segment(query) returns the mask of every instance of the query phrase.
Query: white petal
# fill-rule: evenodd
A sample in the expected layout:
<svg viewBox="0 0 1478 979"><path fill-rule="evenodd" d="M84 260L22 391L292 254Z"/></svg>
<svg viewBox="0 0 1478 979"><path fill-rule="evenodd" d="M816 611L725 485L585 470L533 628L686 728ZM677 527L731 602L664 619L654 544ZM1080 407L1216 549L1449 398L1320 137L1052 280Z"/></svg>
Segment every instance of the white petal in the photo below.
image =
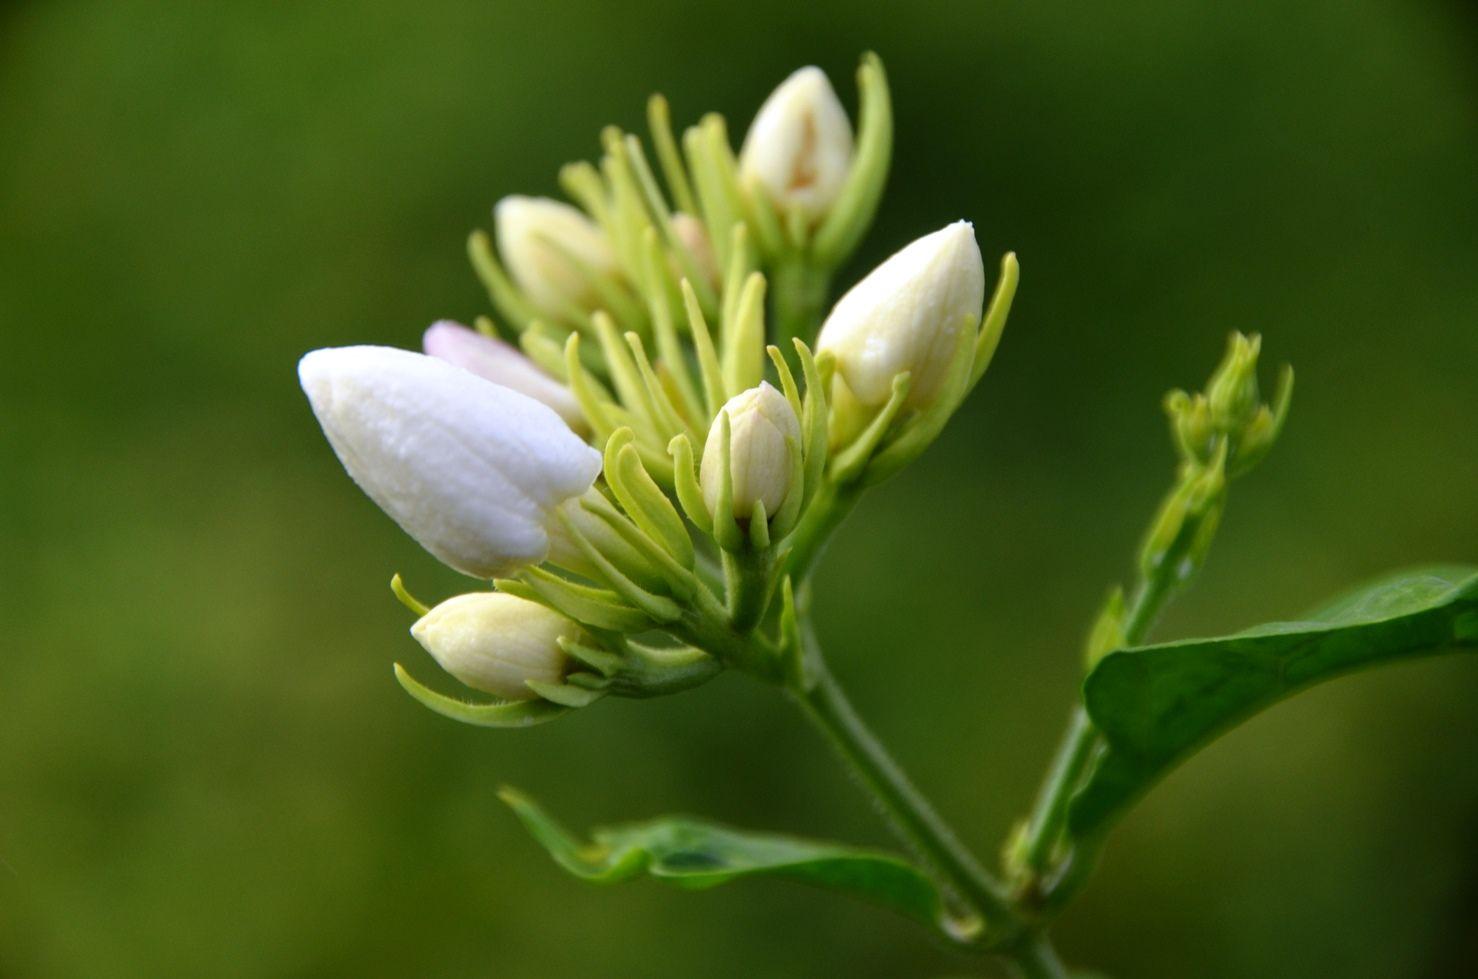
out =
<svg viewBox="0 0 1478 979"><path fill-rule="evenodd" d="M541 403L434 358L393 348L362 346L312 351L299 362L299 378L323 429L349 474L376 503L430 552L455 569L477 577L493 577L543 559L548 549L547 523L558 503L587 491L600 471L600 454L582 442L553 411Z"/></svg>
<svg viewBox="0 0 1478 979"><path fill-rule="evenodd" d="M530 699L536 695L524 682L530 680L556 684L563 679L569 659L557 642L562 638L575 638L581 633L576 623L536 603L502 593L482 592L456 596L439 604L414 624L410 632L446 671L471 688L509 699Z"/></svg>

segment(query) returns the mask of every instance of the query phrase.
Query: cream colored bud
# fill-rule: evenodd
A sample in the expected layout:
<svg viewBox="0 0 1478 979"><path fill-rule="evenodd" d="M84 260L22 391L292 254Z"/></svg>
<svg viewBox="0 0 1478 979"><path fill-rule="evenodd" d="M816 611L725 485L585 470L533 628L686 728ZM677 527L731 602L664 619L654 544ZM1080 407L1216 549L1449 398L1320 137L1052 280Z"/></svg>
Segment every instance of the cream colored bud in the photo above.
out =
<svg viewBox="0 0 1478 979"><path fill-rule="evenodd" d="M424 333L422 345L425 354L445 361L502 386L528 396L550 407L575 431L584 432L587 427L580 405L570 389L545 372L512 345L449 320L433 323Z"/></svg>
<svg viewBox="0 0 1478 979"><path fill-rule="evenodd" d="M573 206L553 199L515 195L504 198L493 208L499 252L513 279L535 305L555 313L568 303L588 308L596 300L588 276L613 274L617 268L615 255L601 229L583 212Z"/></svg>
<svg viewBox="0 0 1478 979"><path fill-rule="evenodd" d="M713 286L720 285L720 272L708 233L702 221L692 215L680 211L673 214L671 222L674 233L680 243L693 257L698 268ZM672 268L674 275L680 279L688 274L685 266L674 258Z"/></svg>
<svg viewBox="0 0 1478 979"><path fill-rule="evenodd" d="M800 440L799 422L787 399L771 385L762 382L759 386L742 392L729 400L720 411L730 419L730 467L734 516L742 519L751 517L756 501L763 501L767 514L774 516L791 490L793 470L792 447L798 447ZM721 420L716 419L709 433L700 468L700 482L706 504L712 513L718 506L721 484Z"/></svg>
<svg viewBox="0 0 1478 979"><path fill-rule="evenodd" d="M933 403L949 374L952 361L961 351L960 332L978 329L983 307L985 286L982 257L970 223L961 220L912 242L878 266L839 300L824 323L818 339L818 351L829 351L835 358L839 374L860 403L873 408L888 401L895 376L906 371L912 376L906 405L921 409Z"/></svg>
<svg viewBox="0 0 1478 979"><path fill-rule="evenodd" d="M470 688L511 700L530 699L536 695L525 682L561 683L571 660L558 643L560 639L579 639L582 634L577 623L534 602L499 592L476 592L453 597L435 606L411 627L411 633L448 673Z"/></svg>
<svg viewBox="0 0 1478 979"><path fill-rule="evenodd" d="M798 213L813 220L823 214L836 199L851 168L853 157L853 135L850 120L825 74L818 67L808 66L795 71L771 94L759 110L745 138L739 161L741 177L760 184L780 210Z"/></svg>

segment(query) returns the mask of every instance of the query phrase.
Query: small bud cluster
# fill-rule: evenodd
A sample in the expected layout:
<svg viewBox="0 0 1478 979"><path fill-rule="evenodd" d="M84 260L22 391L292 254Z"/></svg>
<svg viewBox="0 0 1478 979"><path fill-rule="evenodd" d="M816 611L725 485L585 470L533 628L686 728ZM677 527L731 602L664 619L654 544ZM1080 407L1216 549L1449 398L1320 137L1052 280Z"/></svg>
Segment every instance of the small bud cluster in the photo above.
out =
<svg viewBox="0 0 1478 979"><path fill-rule="evenodd" d="M957 221L902 248L843 295L827 315L812 302L859 241L878 203L891 151L891 109L881 65L869 55L858 72L861 102L857 133L822 71L803 67L762 105L736 157L721 118L710 114L675 138L664 99L648 105L656 169L637 137L608 128L600 162L565 166L560 178L573 203L511 195L494 206L494 235L473 233L468 252L512 343L484 316L472 328L444 319L424 331L423 355L379 346L315 350L300 361L300 379L319 422L349 474L401 527L447 565L495 585L427 608L394 582L396 593L421 616L411 632L448 674L497 700L477 704L440 695L397 668L402 686L433 709L473 724L531 724L609 694L642 697L689 687L732 665L774 678L801 669L794 594L819 547L858 491L896 472L931 443L986 370L1016 290L1017 262L1008 254L989 305L981 256L971 224Z"/></svg>
<svg viewBox="0 0 1478 979"><path fill-rule="evenodd" d="M1293 372L1285 365L1273 404L1261 403L1257 375L1261 337L1233 332L1226 353L1202 392L1170 391L1164 404L1180 460L1177 484L1165 500L1141 552L1141 568L1149 574L1168 564L1177 580L1185 580L1203 563L1224 509L1228 481L1249 471L1267 454L1280 433L1292 400Z"/></svg>

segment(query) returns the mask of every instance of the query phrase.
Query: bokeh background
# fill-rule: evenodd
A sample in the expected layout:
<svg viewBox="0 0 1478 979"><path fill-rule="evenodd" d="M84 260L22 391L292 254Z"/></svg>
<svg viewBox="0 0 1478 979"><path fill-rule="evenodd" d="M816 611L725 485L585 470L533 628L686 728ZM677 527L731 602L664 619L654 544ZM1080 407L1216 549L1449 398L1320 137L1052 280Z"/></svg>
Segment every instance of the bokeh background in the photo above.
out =
<svg viewBox="0 0 1478 979"><path fill-rule="evenodd" d="M411 346L431 319L485 311L462 242L504 192L553 193L559 163L595 154L601 124L640 127L646 93L664 90L684 123L717 108L739 134L767 90L800 63L823 65L850 105L857 54L874 47L889 66L899 123L891 192L848 280L910 238L961 216L973 219L985 253L1017 249L1025 272L1015 314L988 380L926 459L869 498L829 553L817 590L819 628L857 702L971 843L990 853L1031 795L1067 711L1084 627L1109 583L1119 579L1173 463L1157 402L1166 387L1200 383L1232 328L1263 330L1267 358L1297 364L1300 388L1284 443L1256 476L1239 485L1210 568L1163 622L1162 637L1206 633L1294 615L1338 589L1398 565L1478 556L1478 16L1452 2L865 4L760 0L704 8L676 0L201 4L82 0L0 8L0 976L46 979L150 976L929 977L972 969L887 913L778 882L689 895L648 882L593 890L560 874L494 798L500 783L523 786L575 827L681 810L755 827L886 844L873 812L786 704L740 677L657 703L611 702L524 733L483 732L432 716L395 687L392 660L431 674L385 581L397 569L429 597L464 589L352 488L322 441L295 382L294 359L311 347L364 341ZM1478 948L1478 663L1454 656L1345 679L1287 703L1216 744L1157 790L1120 829L1096 881L1055 931L1066 958L1119 977L1430 979L1473 975Z"/></svg>

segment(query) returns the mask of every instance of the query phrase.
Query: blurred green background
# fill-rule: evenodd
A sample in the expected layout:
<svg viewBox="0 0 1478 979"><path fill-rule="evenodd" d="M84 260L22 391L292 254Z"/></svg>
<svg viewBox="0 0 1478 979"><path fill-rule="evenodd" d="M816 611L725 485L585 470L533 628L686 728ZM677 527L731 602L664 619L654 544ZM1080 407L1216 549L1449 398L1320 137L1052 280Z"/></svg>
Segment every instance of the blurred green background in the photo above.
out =
<svg viewBox="0 0 1478 979"><path fill-rule="evenodd" d="M1296 363L1300 387L1286 438L1256 477L1238 485L1211 567L1165 620L1161 636L1214 632L1290 615L1363 578L1404 563L1478 559L1478 17L1454 2L798 4L768 0L701 8L681 1L193 4L81 0L0 10L0 886L0 976L20 976L932 977L970 970L902 919L780 882L689 895L648 883L593 890L559 873L494 798L499 783L521 785L576 827L681 810L756 827L886 844L875 815L798 717L768 691L737 677L658 703L612 702L524 733L483 732L432 716L395 687L392 660L431 675L385 582L396 569L427 597L464 589L352 488L323 442L295 382L294 360L308 348L363 341L411 346L430 320L485 311L462 242L504 192L554 193L557 165L596 153L600 125L640 126L647 93L667 92L682 123L721 109L738 135L767 91L798 64L820 63L851 105L857 54L878 49L894 83L899 139L889 195L853 273L949 219L973 218L985 253L1020 252L1023 287L1000 353L980 391L925 460L868 499L831 550L818 585L818 625L860 706L971 843L989 853L1028 801L1067 711L1083 629L1108 584L1129 575L1129 555L1173 464L1157 402L1166 387L1200 383L1232 328L1263 330L1267 360ZM1179 770L1120 829L1098 879L1056 930L1065 957L1121 977L1461 977L1478 961L1478 664L1455 656L1348 678L1277 708Z"/></svg>

